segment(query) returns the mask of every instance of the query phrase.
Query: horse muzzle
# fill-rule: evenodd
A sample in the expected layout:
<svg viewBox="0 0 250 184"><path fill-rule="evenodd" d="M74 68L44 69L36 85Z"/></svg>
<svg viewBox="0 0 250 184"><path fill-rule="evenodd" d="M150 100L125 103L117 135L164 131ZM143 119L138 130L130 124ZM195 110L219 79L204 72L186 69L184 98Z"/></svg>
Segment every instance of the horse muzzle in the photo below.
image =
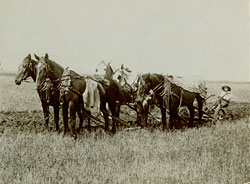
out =
<svg viewBox="0 0 250 184"><path fill-rule="evenodd" d="M15 83L16 85L20 85L21 84L21 80L15 79Z"/></svg>
<svg viewBox="0 0 250 184"><path fill-rule="evenodd" d="M146 100L143 100L142 105L143 109L147 109L149 106L149 104L152 98L149 96L144 99Z"/></svg>

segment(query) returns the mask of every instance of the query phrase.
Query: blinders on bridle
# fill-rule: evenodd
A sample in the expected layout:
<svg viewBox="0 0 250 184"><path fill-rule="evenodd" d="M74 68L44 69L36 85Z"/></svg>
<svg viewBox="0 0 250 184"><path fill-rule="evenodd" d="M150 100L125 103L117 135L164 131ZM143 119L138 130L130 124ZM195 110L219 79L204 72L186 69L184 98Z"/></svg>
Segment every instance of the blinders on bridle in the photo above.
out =
<svg viewBox="0 0 250 184"><path fill-rule="evenodd" d="M24 70L21 80L22 81L26 80L29 76L30 72L34 71L33 70L33 64L30 59L29 61L28 59L28 63L24 65L22 63L21 67L25 69Z"/></svg>
<svg viewBox="0 0 250 184"><path fill-rule="evenodd" d="M147 94L148 96L148 94L150 90L151 82L144 78L143 80L142 77L139 81L139 83L137 89L140 94L140 92L144 93L139 95L142 95L144 98Z"/></svg>
<svg viewBox="0 0 250 184"><path fill-rule="evenodd" d="M39 62L43 65L45 69L45 73L44 78L43 78L41 83L37 85L37 90L40 91L38 90L43 90L44 86L44 83L51 82L51 75L52 71L49 65L45 62L43 57L42 56ZM39 74L39 72L36 73ZM38 83L38 78L37 81Z"/></svg>
<svg viewBox="0 0 250 184"><path fill-rule="evenodd" d="M49 65L43 60L41 61L40 59L41 62L39 63L42 63L45 67L45 73L46 73L45 77L47 78L51 78L51 75L52 71ZM40 58L43 59L43 57Z"/></svg>

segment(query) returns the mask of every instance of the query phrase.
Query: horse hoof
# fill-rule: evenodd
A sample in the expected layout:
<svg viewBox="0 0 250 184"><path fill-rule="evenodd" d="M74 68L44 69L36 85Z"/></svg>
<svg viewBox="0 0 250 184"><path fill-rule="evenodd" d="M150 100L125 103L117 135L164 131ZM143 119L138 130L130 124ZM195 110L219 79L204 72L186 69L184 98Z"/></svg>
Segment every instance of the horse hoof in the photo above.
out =
<svg viewBox="0 0 250 184"><path fill-rule="evenodd" d="M47 125L45 125L45 130L48 130L49 132L49 126Z"/></svg>
<svg viewBox="0 0 250 184"><path fill-rule="evenodd" d="M70 132L69 131L69 129L67 127L65 130L64 128L64 133Z"/></svg>
<svg viewBox="0 0 250 184"><path fill-rule="evenodd" d="M65 131L62 136L64 138L66 135Z"/></svg>
<svg viewBox="0 0 250 184"><path fill-rule="evenodd" d="M64 131L63 136L63 137L66 136L66 135L68 131Z"/></svg>
<svg viewBox="0 0 250 184"><path fill-rule="evenodd" d="M78 133L80 133L82 128L79 128L75 131Z"/></svg>

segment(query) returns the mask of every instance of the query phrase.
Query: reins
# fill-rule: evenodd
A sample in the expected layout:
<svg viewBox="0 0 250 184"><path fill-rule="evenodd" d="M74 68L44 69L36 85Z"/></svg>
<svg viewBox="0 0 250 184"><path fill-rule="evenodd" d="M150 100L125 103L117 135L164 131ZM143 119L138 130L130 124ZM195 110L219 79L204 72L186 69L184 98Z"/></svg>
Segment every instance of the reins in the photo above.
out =
<svg viewBox="0 0 250 184"><path fill-rule="evenodd" d="M162 82L158 84L155 88L152 89L154 93L155 93L163 87L164 81L164 79Z"/></svg>

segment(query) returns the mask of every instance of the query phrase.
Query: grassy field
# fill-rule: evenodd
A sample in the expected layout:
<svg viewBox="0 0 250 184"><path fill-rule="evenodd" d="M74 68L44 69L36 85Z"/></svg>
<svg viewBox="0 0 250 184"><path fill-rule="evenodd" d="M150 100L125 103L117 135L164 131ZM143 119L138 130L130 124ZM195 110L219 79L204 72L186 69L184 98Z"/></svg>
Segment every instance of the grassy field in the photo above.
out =
<svg viewBox="0 0 250 184"><path fill-rule="evenodd" d="M163 132L159 128L128 131L122 130L112 136L105 133L101 128L90 133L83 130L76 141L71 137L44 130L43 117L39 99L35 89L35 85L31 83L25 83L20 86L15 86L13 76L1 76L0 95L0 183L174 183L245 183L250 181L250 137L249 100L247 93L250 89L248 84L232 84L234 95L234 101L230 108L236 120L230 121L218 122L214 125L210 124L199 128L188 129L169 132ZM209 93L219 93L221 83L208 83ZM51 120L51 127L55 127ZM62 121L60 121L61 126L62 130Z"/></svg>

